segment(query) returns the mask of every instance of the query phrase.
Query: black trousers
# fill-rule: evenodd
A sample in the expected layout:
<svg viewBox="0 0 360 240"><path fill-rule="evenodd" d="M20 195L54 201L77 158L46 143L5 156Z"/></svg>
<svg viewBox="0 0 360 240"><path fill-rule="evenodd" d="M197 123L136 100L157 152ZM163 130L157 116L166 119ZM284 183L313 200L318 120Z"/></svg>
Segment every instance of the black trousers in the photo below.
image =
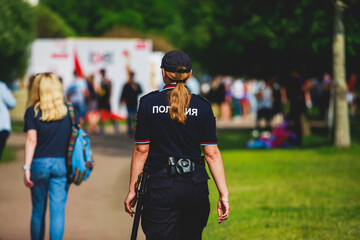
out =
<svg viewBox="0 0 360 240"><path fill-rule="evenodd" d="M8 138L10 133L8 132L10 131L3 130L5 131L0 131L0 160L2 156L2 155L7 139Z"/></svg>
<svg viewBox="0 0 360 240"><path fill-rule="evenodd" d="M288 118L290 122L290 125L297 138L296 140L296 144L299 146L303 145L302 144L303 133L301 116L305 113L305 108L306 110L305 104L301 101L293 101L295 102L290 102L290 112Z"/></svg>
<svg viewBox="0 0 360 240"><path fill-rule="evenodd" d="M167 173L163 173L155 175L151 175L149 179L148 190L144 200L144 207L141 220L143 230L147 240L198 240L202 239L202 234L203 230L207 224L210 210L208 186L207 181L209 178L204 167L197 167L197 169L191 177L183 177L178 175L174 177L169 177Z"/></svg>

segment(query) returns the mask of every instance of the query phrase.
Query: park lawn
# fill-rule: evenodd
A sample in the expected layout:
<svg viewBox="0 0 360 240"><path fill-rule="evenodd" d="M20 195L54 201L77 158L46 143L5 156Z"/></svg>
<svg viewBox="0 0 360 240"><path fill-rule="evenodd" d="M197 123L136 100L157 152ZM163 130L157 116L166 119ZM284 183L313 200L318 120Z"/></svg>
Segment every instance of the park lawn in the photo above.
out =
<svg viewBox="0 0 360 240"><path fill-rule="evenodd" d="M217 214L216 209L218 194L213 180L209 181L211 209L208 225L205 229L203 239L207 240L226 239L297 239L360 239L360 145L356 141L350 149L343 150L328 146L326 138L317 134L304 140L304 148L268 150L250 150L244 149L244 139L249 138L249 131L219 132L219 147L222 153L230 195L231 212L228 221L219 225L217 221Z"/></svg>
<svg viewBox="0 0 360 240"><path fill-rule="evenodd" d="M0 163L3 162L9 162L15 160L16 154L17 150L18 152L18 147L14 146L10 146L6 145L2 154L2 156L0 162Z"/></svg>
<svg viewBox="0 0 360 240"><path fill-rule="evenodd" d="M24 122L22 121L13 121L11 122L12 132L23 132L24 126Z"/></svg>

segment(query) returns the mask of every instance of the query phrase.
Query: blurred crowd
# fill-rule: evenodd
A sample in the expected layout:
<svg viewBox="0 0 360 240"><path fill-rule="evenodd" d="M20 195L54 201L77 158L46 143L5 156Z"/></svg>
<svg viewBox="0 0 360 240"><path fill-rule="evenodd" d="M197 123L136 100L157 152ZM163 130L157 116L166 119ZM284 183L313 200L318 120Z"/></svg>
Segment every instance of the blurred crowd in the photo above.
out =
<svg viewBox="0 0 360 240"><path fill-rule="evenodd" d="M210 101L216 118L222 122L246 122L255 123L255 129L266 128L271 129L271 122L281 123L287 119L297 132L301 131L299 127L307 112L315 112L318 119L328 122L328 113L333 83L330 73L324 72L321 78L311 77L303 77L298 71L292 71L288 76L279 77L279 75L273 75L265 79L250 77L215 76L214 78L206 77L200 82L194 77L188 80L187 86L192 93L200 94ZM101 78L100 83L96 83L94 74L84 77L75 71L73 82L65 91L67 100L71 101L79 114L82 122L88 122L90 132L99 133L104 133L104 122L110 120L114 126L114 131L118 132L117 120L119 120L117 116L111 113L110 99L112 90L111 81L107 76L105 68L99 71ZM128 116L128 135L133 134L134 124L139 95L143 93L141 87L134 79L134 72L128 71L127 83L122 86L120 102L126 105ZM349 104L350 116L355 116L360 99L360 83L356 74L350 74L347 84L348 89L347 98ZM30 76L28 86L30 90L34 76Z"/></svg>
<svg viewBox="0 0 360 240"><path fill-rule="evenodd" d="M119 133L118 120L122 119L111 111L111 100L112 86L111 81L107 76L106 69L99 69L100 78L100 82L96 84L94 73L85 77L78 71L74 70L73 75L73 80L69 86L65 91L66 100L72 103L75 111L79 116L80 124L88 123L85 126L89 132L103 134L104 132L104 123L110 121L114 128L114 133ZM128 75L127 82L122 86L120 102L125 105L128 113L127 124L128 127L127 132L129 135L133 135L138 98L138 97L142 92L141 86L134 80L135 73L129 70ZM35 77L35 75L29 77L28 86L28 90L30 93ZM60 80L62 82L61 77Z"/></svg>
<svg viewBox="0 0 360 240"><path fill-rule="evenodd" d="M294 70L286 76L273 75L265 79L250 77L216 76L212 78L206 77L200 82L194 77L188 80L187 86L192 93L200 94L211 102L214 114L220 122L245 122L254 124L257 130L270 130L273 123L281 124L286 120L301 144L307 113L316 113L316 118L325 122L329 123L329 106L331 102L331 96L334 85L330 74L326 71L320 78L314 77L303 77L299 72ZM74 71L74 79L70 86L65 90L67 100L71 101L80 116L81 122L87 122L89 131L100 134L104 133L104 122L111 120L114 127L114 132L119 133L118 122L119 118L111 112L110 99L112 90L111 81L107 77L105 68L99 71L101 78L100 83L95 83L93 74L86 77L81 76L78 72ZM141 86L134 79L134 72L128 71L127 83L122 86L120 103L126 105L128 116L127 127L127 133L132 136L135 126L136 114L138 101L138 97L142 92ZM347 100L349 104L350 116L355 116L360 99L360 81L355 73L349 75L347 82ZM29 88L30 90L34 75L29 80Z"/></svg>
<svg viewBox="0 0 360 240"><path fill-rule="evenodd" d="M231 122L247 122L255 126L255 133L252 137L258 137L257 141L251 141L252 146L267 147L289 146L287 140L291 139L291 145L301 145L303 135L310 129L307 123L307 117L316 118L324 122L328 127L332 126L334 112L329 110L333 109L334 103L333 97L335 86L331 76L327 71L320 77L303 77L299 72L294 70L286 76L273 75L265 79L253 77L240 77L224 76L206 77L200 82L194 76L188 80L187 86L192 93L201 95L208 99L211 103L215 117L222 123ZM112 89L111 80L107 77L105 68L99 70L101 81L96 83L94 74L85 77L75 70L73 74L73 81L65 91L65 95L68 101L71 101L75 109L79 114L80 121L89 132L100 134L104 134L104 123L110 121L114 128L114 133L119 133L118 120L122 119L111 111L110 101ZM127 134L132 137L135 128L136 115L139 95L143 93L140 85L135 82L135 74L129 68L127 81L122 87L119 103L126 106L127 112ZM1 114L0 139L0 156L10 132L10 116L8 110L15 106L16 101L4 83L0 82L0 110ZM349 117L355 117L357 113L357 107L360 103L360 82L356 73L351 73L347 80L347 89L346 98L349 105ZM28 89L30 92L35 76L31 76L28 80ZM261 130L266 133L261 136Z"/></svg>
<svg viewBox="0 0 360 240"><path fill-rule="evenodd" d="M329 119L329 106L331 103L331 95L334 88L333 82L330 74L326 71L320 78L312 77L303 77L299 72L294 70L288 76L280 78L278 75L271 76L266 79L251 77L216 76L203 82L201 86L201 94L207 98L212 104L214 115L223 122L231 121L244 122L242 121L255 122L255 129L271 129L271 122L274 121L280 123L287 121L290 127L297 137L297 141L301 144L307 113L317 113L315 117L328 123ZM357 107L360 100L360 84L356 74L351 74L347 82L348 91L347 96L350 112L350 116L355 116Z"/></svg>

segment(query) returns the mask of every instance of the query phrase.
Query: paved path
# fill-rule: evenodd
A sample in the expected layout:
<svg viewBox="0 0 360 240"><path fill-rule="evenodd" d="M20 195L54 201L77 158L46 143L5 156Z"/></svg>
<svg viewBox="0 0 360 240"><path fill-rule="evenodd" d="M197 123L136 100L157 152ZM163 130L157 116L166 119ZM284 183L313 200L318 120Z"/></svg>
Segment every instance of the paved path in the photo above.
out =
<svg viewBox="0 0 360 240"><path fill-rule="evenodd" d="M93 172L90 178L79 186L72 185L70 189L66 209L66 222L64 239L75 240L85 240L130 239L130 235L132 223L132 218L124 212L123 201L126 196L128 189L130 162L131 154L133 146L133 141L124 136L104 135L102 136L91 136L92 147L96 164ZM30 239L30 229L31 203L30 192L23 184L21 167L23 163L24 152L25 134L19 133L12 133L7 145L18 146L20 150L18 151L16 160L10 163L0 163L0 240L17 240ZM47 216L47 226L46 239L48 239L48 230L49 216ZM139 239L145 239L140 229L139 234Z"/></svg>

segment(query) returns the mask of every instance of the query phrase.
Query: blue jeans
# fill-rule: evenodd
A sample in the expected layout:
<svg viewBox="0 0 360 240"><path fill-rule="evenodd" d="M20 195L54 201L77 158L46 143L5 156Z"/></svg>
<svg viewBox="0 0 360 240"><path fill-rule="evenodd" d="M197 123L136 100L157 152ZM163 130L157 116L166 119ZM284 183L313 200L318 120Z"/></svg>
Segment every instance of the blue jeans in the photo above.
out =
<svg viewBox="0 0 360 240"><path fill-rule="evenodd" d="M79 114L82 119L84 119L86 114L86 104L84 103L72 103L73 106L75 111Z"/></svg>
<svg viewBox="0 0 360 240"><path fill-rule="evenodd" d="M0 131L0 161L1 159L1 158L3 151L5 147L6 142L10 134L10 132L6 130L2 130L4 131Z"/></svg>
<svg viewBox="0 0 360 240"><path fill-rule="evenodd" d="M31 240L40 240L44 239L45 227L45 217L48 195L49 193L50 205L50 240L61 240L63 236L65 217L65 207L69 185L67 183L67 174L65 158L61 157L55 158L34 158L31 165L31 179L35 185L31 189L31 195L33 208L31 220Z"/></svg>
<svg viewBox="0 0 360 240"><path fill-rule="evenodd" d="M240 116L242 115L241 106L241 99L233 98L233 102L234 106L235 116Z"/></svg>

